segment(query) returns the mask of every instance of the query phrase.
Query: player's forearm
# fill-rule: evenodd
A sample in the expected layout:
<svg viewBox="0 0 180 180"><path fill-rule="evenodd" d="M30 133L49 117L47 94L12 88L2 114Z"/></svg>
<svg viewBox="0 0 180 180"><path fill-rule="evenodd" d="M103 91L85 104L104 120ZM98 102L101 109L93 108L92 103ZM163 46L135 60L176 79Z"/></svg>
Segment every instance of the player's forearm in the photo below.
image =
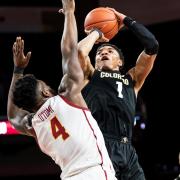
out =
<svg viewBox="0 0 180 180"><path fill-rule="evenodd" d="M17 107L14 103L13 100L13 92L15 84L19 79L23 77L23 71L18 71L20 70L15 69L13 74L11 83L8 96L8 100L7 111L8 119L14 127L17 130L22 133L28 135L32 135L30 134L29 134L26 127L25 126L25 121L24 117L28 114L30 113L26 111Z"/></svg>
<svg viewBox="0 0 180 180"><path fill-rule="evenodd" d="M86 58L89 54L93 47L95 43L99 38L100 35L98 31L95 30L91 32L88 36L81 40L78 44L78 51L80 55L81 53L81 56L84 56Z"/></svg>
<svg viewBox="0 0 180 180"><path fill-rule="evenodd" d="M77 49L77 27L75 18L74 13L73 11L65 11L65 15L64 28L63 34L61 42L61 46L62 56L66 59L71 55L73 50L76 49Z"/></svg>
<svg viewBox="0 0 180 180"><path fill-rule="evenodd" d="M62 38L61 43L61 48L63 59L63 73L68 75L68 79L74 80L72 81L74 82L78 82L81 78L81 82L83 79L83 75L82 71L78 58L78 49L77 36L78 38L77 32L77 28L76 21L74 13L75 12L71 10L69 11L65 10L64 16L65 15L64 25L64 29Z"/></svg>
<svg viewBox="0 0 180 180"><path fill-rule="evenodd" d="M8 97L7 112L7 113L9 120L13 119L18 114L16 113L20 110L13 102L13 92L14 86L18 79L19 79L24 76L22 75L24 74L18 73L13 73L11 84L9 90Z"/></svg>
<svg viewBox="0 0 180 180"><path fill-rule="evenodd" d="M157 54L158 52L159 45L158 42L155 37L146 27L139 23L133 20L129 17L125 17L123 21L123 24L124 22L125 26L127 26L129 30L131 30L136 37L137 37L144 47L145 49L146 54L153 55L153 54Z"/></svg>

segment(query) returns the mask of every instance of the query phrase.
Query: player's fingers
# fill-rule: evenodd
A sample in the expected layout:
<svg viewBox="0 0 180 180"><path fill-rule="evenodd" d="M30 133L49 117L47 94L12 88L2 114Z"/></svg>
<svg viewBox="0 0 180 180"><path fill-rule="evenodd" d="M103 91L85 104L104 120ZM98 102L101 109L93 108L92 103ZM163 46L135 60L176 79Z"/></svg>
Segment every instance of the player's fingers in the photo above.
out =
<svg viewBox="0 0 180 180"><path fill-rule="evenodd" d="M31 57L31 52L28 52L26 56L26 60L28 63Z"/></svg>
<svg viewBox="0 0 180 180"><path fill-rule="evenodd" d="M24 40L21 40L21 50L23 53L24 49Z"/></svg>
<svg viewBox="0 0 180 180"><path fill-rule="evenodd" d="M107 7L106 8L114 12L117 11L113 8Z"/></svg>
<svg viewBox="0 0 180 180"><path fill-rule="evenodd" d="M19 44L20 44L21 39L22 38L18 36L16 39L16 43Z"/></svg>
<svg viewBox="0 0 180 180"><path fill-rule="evenodd" d="M87 29L84 30L87 35L91 33L90 32L93 30L85 30Z"/></svg>
<svg viewBox="0 0 180 180"><path fill-rule="evenodd" d="M104 43L105 42L109 42L109 39L104 37L103 38Z"/></svg>
<svg viewBox="0 0 180 180"><path fill-rule="evenodd" d="M14 42L12 49L13 50L13 54L16 54L16 42Z"/></svg>
<svg viewBox="0 0 180 180"><path fill-rule="evenodd" d="M64 15L64 9L62 8L61 9L60 8L58 12L60 13L63 13Z"/></svg>
<svg viewBox="0 0 180 180"><path fill-rule="evenodd" d="M120 24L118 28L120 31L124 26L124 24Z"/></svg>
<svg viewBox="0 0 180 180"><path fill-rule="evenodd" d="M22 51L22 47L23 43L21 38L19 38L19 49L18 50L20 54Z"/></svg>
<svg viewBox="0 0 180 180"><path fill-rule="evenodd" d="M21 41L20 43L21 39L22 38L18 37L16 39L16 54L18 54L20 50L20 49L21 44L20 46Z"/></svg>

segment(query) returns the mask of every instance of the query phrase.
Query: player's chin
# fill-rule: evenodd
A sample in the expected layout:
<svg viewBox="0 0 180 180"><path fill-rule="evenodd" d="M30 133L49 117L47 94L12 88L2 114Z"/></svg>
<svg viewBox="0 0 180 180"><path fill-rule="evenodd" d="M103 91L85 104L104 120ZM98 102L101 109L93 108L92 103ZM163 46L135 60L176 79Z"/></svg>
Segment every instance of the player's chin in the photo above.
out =
<svg viewBox="0 0 180 180"><path fill-rule="evenodd" d="M106 65L106 64L102 66L101 70L106 71L112 71L113 69L111 65Z"/></svg>

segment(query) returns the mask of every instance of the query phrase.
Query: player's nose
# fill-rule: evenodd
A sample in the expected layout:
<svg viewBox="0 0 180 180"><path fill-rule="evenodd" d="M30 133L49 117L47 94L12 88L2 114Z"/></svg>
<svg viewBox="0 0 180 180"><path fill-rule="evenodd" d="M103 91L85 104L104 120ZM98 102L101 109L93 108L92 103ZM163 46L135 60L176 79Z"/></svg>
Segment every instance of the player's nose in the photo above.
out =
<svg viewBox="0 0 180 180"><path fill-rule="evenodd" d="M101 52L101 56L107 55L108 53L109 52L105 50Z"/></svg>

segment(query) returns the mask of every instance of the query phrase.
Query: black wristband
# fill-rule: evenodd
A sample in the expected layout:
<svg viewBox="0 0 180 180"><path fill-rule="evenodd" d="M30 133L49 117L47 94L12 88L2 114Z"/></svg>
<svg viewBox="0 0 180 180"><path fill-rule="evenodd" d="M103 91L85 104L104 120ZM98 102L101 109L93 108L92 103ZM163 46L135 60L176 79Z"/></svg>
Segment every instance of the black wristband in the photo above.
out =
<svg viewBox="0 0 180 180"><path fill-rule="evenodd" d="M25 68L14 66L14 70L13 73L18 74L23 74Z"/></svg>
<svg viewBox="0 0 180 180"><path fill-rule="evenodd" d="M99 34L99 39L101 39L103 35L103 34L98 28L94 28L89 32L92 33L93 31L97 31Z"/></svg>
<svg viewBox="0 0 180 180"><path fill-rule="evenodd" d="M129 27L131 26L135 23L137 22L131 18L126 16L123 21L124 25L127 25L125 26Z"/></svg>

